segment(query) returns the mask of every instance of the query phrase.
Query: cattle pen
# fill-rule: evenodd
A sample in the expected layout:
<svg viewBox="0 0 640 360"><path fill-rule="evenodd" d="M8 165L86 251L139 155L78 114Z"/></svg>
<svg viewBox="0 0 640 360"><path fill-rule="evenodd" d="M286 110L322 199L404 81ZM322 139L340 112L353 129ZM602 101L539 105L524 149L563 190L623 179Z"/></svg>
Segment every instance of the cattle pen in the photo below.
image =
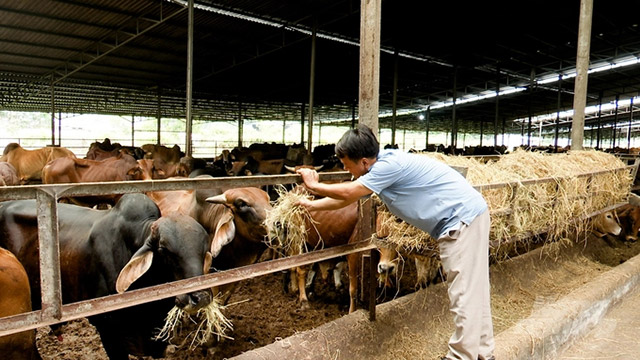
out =
<svg viewBox="0 0 640 360"><path fill-rule="evenodd" d="M38 225L39 237L42 292L42 309L0 319L0 336L90 316L202 289L223 285L353 253L370 251L368 286L363 282L362 287L368 287L369 319L375 320L375 302L374 269L377 243L369 240L374 229L375 209L370 202L362 202L360 209L362 240L354 243L261 263L123 293L69 304L62 304L61 295L60 267L57 238L57 201L60 197L71 196L133 193L151 191L182 190L287 184L300 183L300 175L271 175L229 178L138 181L99 183L88 183L68 185L32 185L16 187L4 187L0 193L0 201L12 199L36 199L38 211ZM477 190L505 187L517 188L555 181L553 177L519 182L476 186ZM635 179L640 161L636 159L632 164L617 169L580 174L579 177L592 177L611 171L627 171ZM320 173L320 180L325 181L350 179L348 172ZM614 209L623 204L617 203L589 214L586 218ZM515 208L501 210L503 214L513 213ZM504 239L507 243L515 239ZM542 233L548 229L539 229Z"/></svg>

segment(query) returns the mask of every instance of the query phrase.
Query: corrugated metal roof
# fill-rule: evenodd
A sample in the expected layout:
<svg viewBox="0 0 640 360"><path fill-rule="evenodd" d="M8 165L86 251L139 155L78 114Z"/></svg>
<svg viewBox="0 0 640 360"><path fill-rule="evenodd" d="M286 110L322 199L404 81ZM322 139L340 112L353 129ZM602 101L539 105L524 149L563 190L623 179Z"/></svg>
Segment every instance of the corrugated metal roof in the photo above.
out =
<svg viewBox="0 0 640 360"><path fill-rule="evenodd" d="M187 13L180 2L161 0L58 0L0 0L0 109L51 112L51 82L53 76L56 111L157 115L159 88L162 116L184 116L187 30ZM195 15L194 65L194 117L211 120L237 120L239 102L251 118L300 120L302 103L308 102L310 39L309 32L316 23L318 31L315 100L316 119L349 121L358 95L359 50L357 46L360 25L359 0L302 0L266 1L244 0L197 0ZM399 50L398 110L424 109L428 104L451 97L455 75L458 97L518 83L526 85L533 71L537 77L575 67L578 2L537 1L513 2L408 2L384 0L382 10L381 111L391 111L395 47ZM637 15L640 5L637 1L611 0L606 5L596 4L593 18L592 61L614 61L624 55L640 55L640 36ZM562 84L536 85L528 91L500 99L500 118L512 119L558 110L558 89L562 90L560 109L572 107L573 80L564 80ZM589 100L592 104L601 93L606 102L616 96L627 97L640 92L640 65L635 65L589 76ZM457 106L461 127L472 131L495 120L495 99ZM434 129L450 129L451 109L431 112ZM423 127L414 114L400 117L399 126ZM67 75L80 65L80 71Z"/></svg>

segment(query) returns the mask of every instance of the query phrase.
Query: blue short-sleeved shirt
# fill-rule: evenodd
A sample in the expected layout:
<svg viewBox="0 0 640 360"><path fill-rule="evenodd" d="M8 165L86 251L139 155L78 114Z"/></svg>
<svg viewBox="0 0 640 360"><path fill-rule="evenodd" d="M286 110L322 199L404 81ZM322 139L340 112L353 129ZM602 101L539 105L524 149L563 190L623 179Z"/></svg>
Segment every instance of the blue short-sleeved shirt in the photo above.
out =
<svg viewBox="0 0 640 360"><path fill-rule="evenodd" d="M393 214L410 224L428 233L435 238L439 238L450 230L456 230L460 227L460 223L470 224L474 218L488 209L487 205L481 194L471 186L461 174L447 165L441 162L426 156L402 152L398 150L380 150L376 161L371 167L367 173L356 180L379 196Z"/></svg>

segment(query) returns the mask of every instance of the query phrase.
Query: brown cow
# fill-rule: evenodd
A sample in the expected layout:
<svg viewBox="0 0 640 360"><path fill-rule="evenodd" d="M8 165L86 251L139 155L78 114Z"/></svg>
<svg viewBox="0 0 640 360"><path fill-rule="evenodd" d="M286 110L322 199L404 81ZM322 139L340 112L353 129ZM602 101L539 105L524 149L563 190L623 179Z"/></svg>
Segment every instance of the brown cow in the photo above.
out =
<svg viewBox="0 0 640 360"><path fill-rule="evenodd" d="M312 224L305 218L306 223L304 228L309 229L307 236L307 249L314 249L327 248L345 244L359 240L359 234L357 226L358 218L358 203L355 202L342 208L334 210L310 211L309 214L314 224ZM347 255L348 270L349 274L350 313L356 310L357 284L360 256L358 253ZM298 295L302 308L308 308L308 299L305 288L309 266L296 267ZM275 228L283 232L277 236L287 236L286 229L276 226ZM299 186L291 191L305 191L303 187Z"/></svg>
<svg viewBox="0 0 640 360"><path fill-rule="evenodd" d="M624 237L624 241L634 242L637 241L638 233L640 230L640 207L635 205L630 204L626 204L616 210L616 211L622 230L621 232Z"/></svg>
<svg viewBox="0 0 640 360"><path fill-rule="evenodd" d="M160 160L158 161L150 159L141 159L137 160L142 170L142 180L165 179L173 177L188 177L189 173L187 168L184 164L180 163L168 164L164 163Z"/></svg>
<svg viewBox="0 0 640 360"><path fill-rule="evenodd" d="M609 211L598 215L593 219L593 226L592 233L598 237L604 237L609 234L616 236L620 234L622 230L616 219L616 216L613 211Z"/></svg>
<svg viewBox="0 0 640 360"><path fill-rule="evenodd" d="M112 144L109 138L105 138L102 143L97 141L90 144L89 148L85 156L85 159L94 160L101 160L118 155L121 149L121 147L119 143Z"/></svg>
<svg viewBox="0 0 640 360"><path fill-rule="evenodd" d="M13 254L4 248L0 248L0 290L0 317L3 317L32 311L29 279L23 266ZM28 360L41 358L36 347L36 338L35 330L31 330L0 337L0 353L4 359L23 359Z"/></svg>
<svg viewBox="0 0 640 360"><path fill-rule="evenodd" d="M22 184L26 184L32 182L40 182L42 178L42 171L44 167L48 162L61 157L65 157L76 158L75 154L63 147L46 147L34 150L26 150L16 143L11 143L5 147L2 157L0 157L0 162L5 161L9 163L15 167L19 179Z"/></svg>
<svg viewBox="0 0 640 360"><path fill-rule="evenodd" d="M58 158L48 163L43 170L43 183L48 184L94 182L140 180L144 180L143 170L135 159L131 155L120 153L116 156L100 161L72 158ZM105 195L70 199L76 204L92 206L101 203L107 203L114 205L121 195Z"/></svg>
<svg viewBox="0 0 640 360"><path fill-rule="evenodd" d="M20 183L16 170L14 166L7 162L0 162L0 186L10 186L19 185Z"/></svg>
<svg viewBox="0 0 640 360"><path fill-rule="evenodd" d="M209 234L213 258L212 267L217 270L225 270L255 263L266 248L265 239L267 232L264 222L267 213L271 208L267 194L259 188L249 187L230 189L223 192L216 190L190 190L149 192L147 195L158 205L163 216L174 213L178 213L190 216L203 226ZM220 291L224 294L224 302L226 302L236 284L221 287Z"/></svg>
<svg viewBox="0 0 640 360"><path fill-rule="evenodd" d="M177 144L170 148L162 145L154 144L146 144L141 147L145 152L144 159L159 159L167 163L179 163L180 159L184 154L180 148Z"/></svg>

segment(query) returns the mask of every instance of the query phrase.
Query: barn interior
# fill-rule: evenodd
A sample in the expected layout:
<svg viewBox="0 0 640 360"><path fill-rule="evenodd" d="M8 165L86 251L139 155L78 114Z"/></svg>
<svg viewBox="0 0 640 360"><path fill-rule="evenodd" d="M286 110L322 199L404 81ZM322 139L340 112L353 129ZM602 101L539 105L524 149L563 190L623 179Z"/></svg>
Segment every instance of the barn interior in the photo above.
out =
<svg viewBox="0 0 640 360"><path fill-rule="evenodd" d="M533 133L557 133L561 137L570 137L580 8L580 1L496 1L414 2L382 0L379 127L414 130L487 134L516 133L530 139ZM110 114L186 118L189 11L185 0L90 0L2 1L0 10L0 110L39 112L58 114ZM193 21L193 88L192 115L194 121L282 120L307 122L311 98L315 122L348 125L358 121L360 0L238 1L196 0ZM594 3L592 20L587 100L587 107L602 105L601 111L586 113L584 137L617 138L623 146L629 134L636 136L639 126L633 118L640 89L640 2L623 0Z"/></svg>

